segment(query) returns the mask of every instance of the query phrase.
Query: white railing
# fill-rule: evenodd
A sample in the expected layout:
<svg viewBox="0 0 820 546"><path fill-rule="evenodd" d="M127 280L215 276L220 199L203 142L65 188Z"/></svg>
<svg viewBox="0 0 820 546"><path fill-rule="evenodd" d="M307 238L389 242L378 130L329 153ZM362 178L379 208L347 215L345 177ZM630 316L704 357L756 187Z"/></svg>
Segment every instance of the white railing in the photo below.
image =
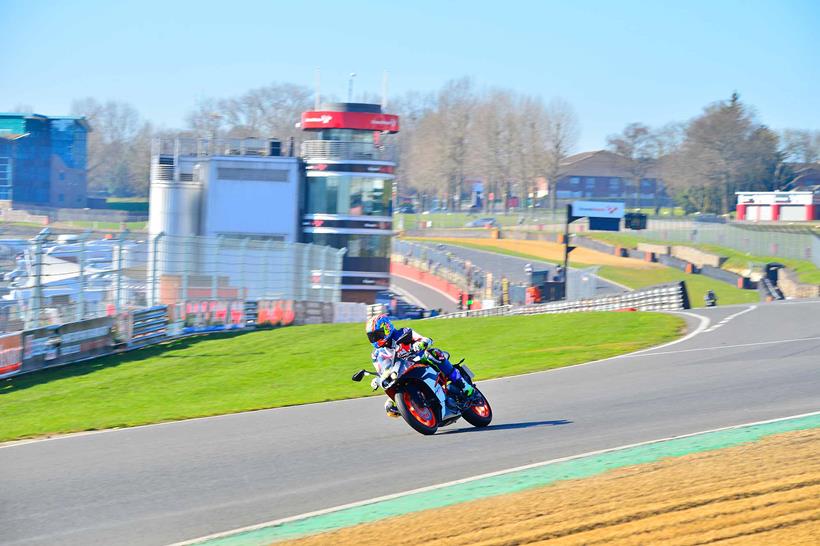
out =
<svg viewBox="0 0 820 546"><path fill-rule="evenodd" d="M472 311L464 311L438 316L431 319L476 317L487 316L530 315L537 314L594 311L636 310L647 311L680 310L689 308L689 303L684 282L662 285L611 296L573 301L563 301L523 306L508 306Z"/></svg>
<svg viewBox="0 0 820 546"><path fill-rule="evenodd" d="M307 160L367 160L394 161L395 155L393 147L364 142L358 142L327 140L310 140L302 143L301 150L302 157Z"/></svg>

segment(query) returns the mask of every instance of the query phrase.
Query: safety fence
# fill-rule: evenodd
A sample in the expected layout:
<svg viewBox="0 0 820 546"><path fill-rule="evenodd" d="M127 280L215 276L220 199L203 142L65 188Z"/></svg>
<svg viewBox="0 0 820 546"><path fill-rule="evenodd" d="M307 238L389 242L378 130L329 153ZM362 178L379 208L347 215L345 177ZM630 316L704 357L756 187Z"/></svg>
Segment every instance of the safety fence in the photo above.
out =
<svg viewBox="0 0 820 546"><path fill-rule="evenodd" d="M0 288L4 293L0 303L0 333L108 316L157 305L174 305L213 301L281 300L335 302L341 299L340 287L343 251L323 246L244 237L173 237L160 234L153 237L125 232L102 238L87 233L80 235L56 234L44 229L36 238L29 240L3 239L0 244L15 256Z"/></svg>
<svg viewBox="0 0 820 546"><path fill-rule="evenodd" d="M119 313L115 316L109 316L24 330L0 336L0 379L140 348L185 336L234 330L249 331L254 329L337 322L365 322L367 315L367 306L361 303L276 300L237 301L201 301L169 306L162 305Z"/></svg>
<svg viewBox="0 0 820 546"><path fill-rule="evenodd" d="M769 224L763 225L745 222L718 223L699 221L694 217L682 217L677 219L649 218L646 230L626 232L644 239L666 243L711 244L725 247L753 255L810 260L820 267L820 238L810 226ZM500 235L493 229L471 229L452 226L439 226L425 229L407 230L405 234L410 236L462 238L486 238L501 237L507 239L540 240L554 241L556 234L564 231L564 217L559 222L531 225L500 226ZM576 234L588 232L588 224L583 220L570 225L570 232Z"/></svg>
<svg viewBox="0 0 820 546"><path fill-rule="evenodd" d="M430 318L438 319L459 318L485 316L500 316L597 311L637 310L644 311L675 310L690 309L690 303L685 283L681 281L656 286L621 294L583 300L554 302L521 306L508 306L476 311L464 311Z"/></svg>

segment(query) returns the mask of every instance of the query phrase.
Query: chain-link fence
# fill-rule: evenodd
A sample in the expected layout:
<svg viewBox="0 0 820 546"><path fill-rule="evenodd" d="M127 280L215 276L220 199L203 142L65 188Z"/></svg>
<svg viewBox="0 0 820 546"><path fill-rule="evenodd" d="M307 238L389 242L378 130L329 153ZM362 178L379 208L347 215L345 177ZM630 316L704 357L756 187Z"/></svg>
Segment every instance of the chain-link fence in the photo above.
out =
<svg viewBox="0 0 820 546"><path fill-rule="evenodd" d="M288 300L326 302L339 302L343 251L327 247L249 238L149 236L125 232L114 237L101 239L90 234L53 236L46 230L17 250L13 266L4 275L5 293L0 301L0 331L13 331L98 317L158 304L172 304L207 301Z"/></svg>
<svg viewBox="0 0 820 546"><path fill-rule="evenodd" d="M635 233L641 236L662 241L699 244L704 243L723 246L754 255L810 260L815 258L813 247L816 237L810 229L805 227L779 226L762 226L744 223L714 223L685 220L649 220L647 230Z"/></svg>

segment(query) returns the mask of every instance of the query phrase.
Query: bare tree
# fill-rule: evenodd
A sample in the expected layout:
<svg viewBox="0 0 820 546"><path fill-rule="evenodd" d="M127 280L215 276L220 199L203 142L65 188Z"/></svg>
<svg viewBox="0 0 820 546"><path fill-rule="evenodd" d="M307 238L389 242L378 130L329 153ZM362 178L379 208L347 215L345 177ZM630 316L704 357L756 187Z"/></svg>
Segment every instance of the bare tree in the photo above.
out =
<svg viewBox="0 0 820 546"><path fill-rule="evenodd" d="M787 161L805 164L815 163L820 161L820 131L803 130L795 129L787 129L782 132L781 140L783 152Z"/></svg>
<svg viewBox="0 0 820 546"><path fill-rule="evenodd" d="M619 135L611 135L606 139L611 150L626 160L626 165L634 185L635 207L640 208L640 194L642 182L648 172L656 163L658 150L658 144L655 136L648 126L638 123L630 123Z"/></svg>
<svg viewBox="0 0 820 546"><path fill-rule="evenodd" d="M561 164L575 146L580 132L579 122L572 106L565 100L558 98L554 98L548 104L545 111L544 134L546 145L543 163L548 184L552 213L556 216L557 206L557 184L561 169Z"/></svg>
<svg viewBox="0 0 820 546"><path fill-rule="evenodd" d="M447 181L447 192L451 209L460 206L461 197L468 159L468 149L473 118L472 116L476 103L476 97L472 81L466 77L447 82L438 94L436 107L443 155L442 160L442 166L443 174Z"/></svg>
<svg viewBox="0 0 820 546"><path fill-rule="evenodd" d="M107 191L116 195L145 195L148 187L148 162L147 155L150 148L150 139L151 127L141 119L136 109L128 103L114 101L100 102L92 97L73 101L71 110L73 115L84 116L88 121L92 129L88 136L88 160L87 164L89 189Z"/></svg>

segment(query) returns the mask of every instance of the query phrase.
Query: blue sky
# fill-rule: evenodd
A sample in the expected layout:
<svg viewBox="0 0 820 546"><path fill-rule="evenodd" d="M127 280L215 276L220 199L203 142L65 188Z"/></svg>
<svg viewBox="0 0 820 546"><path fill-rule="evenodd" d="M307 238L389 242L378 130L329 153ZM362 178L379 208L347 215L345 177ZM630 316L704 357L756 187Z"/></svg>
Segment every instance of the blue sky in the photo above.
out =
<svg viewBox="0 0 820 546"><path fill-rule="evenodd" d="M606 137L633 120L655 125L692 118L709 102L728 97L734 89L757 110L762 121L776 129L789 127L820 129L820 1L620 1L614 2L355 1L256 1L73 1L0 0L0 35L5 43L0 56L0 111L26 103L42 114L66 114L73 99L89 96L130 102L148 119L162 127L181 127L185 113L201 98L231 96L278 80L313 86L316 67L321 67L323 90L345 98L348 72L357 72L356 89L380 93L383 69L390 72L390 93L437 90L448 79L468 74L482 87L501 86L544 97L562 96L575 107L581 122L580 150L604 147Z"/></svg>

